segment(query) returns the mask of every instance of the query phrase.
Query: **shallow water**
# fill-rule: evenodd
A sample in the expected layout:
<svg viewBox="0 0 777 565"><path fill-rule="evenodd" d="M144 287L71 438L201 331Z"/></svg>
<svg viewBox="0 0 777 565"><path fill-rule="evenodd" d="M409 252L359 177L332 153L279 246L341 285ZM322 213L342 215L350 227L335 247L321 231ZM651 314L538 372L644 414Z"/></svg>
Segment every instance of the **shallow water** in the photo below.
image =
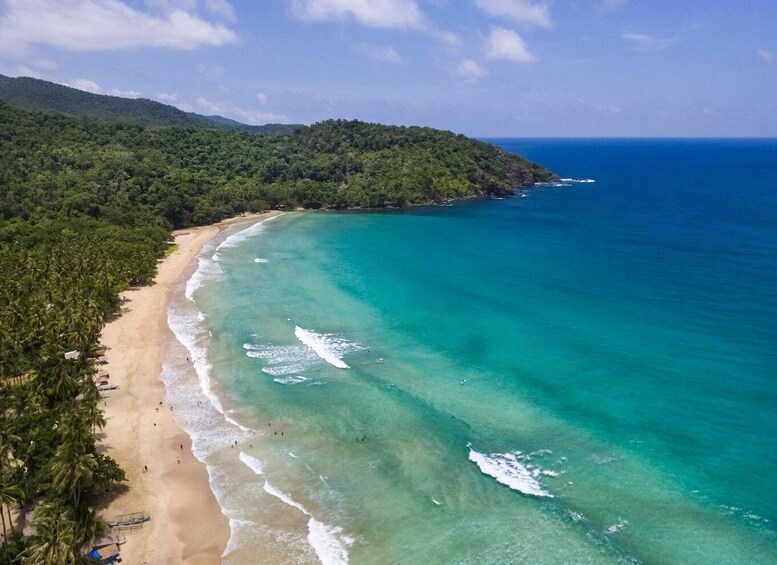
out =
<svg viewBox="0 0 777 565"><path fill-rule="evenodd" d="M571 181L532 190L526 197L389 213L291 213L249 229L235 228L203 251L200 268L170 309L170 325L186 348L170 352L163 377L172 387L178 417L193 436L195 452L208 466L214 490L234 531L224 562L426 563L581 562L769 563L777 560L777 496L772 486L777 467L777 291L777 141L497 140L501 145L542 163ZM196 362L197 376L176 360L187 355Z"/></svg>

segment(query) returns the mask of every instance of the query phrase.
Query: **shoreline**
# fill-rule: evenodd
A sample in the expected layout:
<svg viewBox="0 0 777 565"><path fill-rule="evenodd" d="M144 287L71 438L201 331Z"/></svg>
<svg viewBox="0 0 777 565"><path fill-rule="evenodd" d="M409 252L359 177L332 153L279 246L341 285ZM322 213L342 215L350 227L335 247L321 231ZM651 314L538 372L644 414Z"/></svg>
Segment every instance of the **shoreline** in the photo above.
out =
<svg viewBox="0 0 777 565"><path fill-rule="evenodd" d="M177 248L159 262L153 285L126 290L122 295L121 315L104 326L100 342L108 348L105 355L108 362L102 369L110 374L110 383L119 387L102 400L106 424L100 446L100 450L113 457L126 473L128 490L111 501L101 515L109 521L119 514L146 512L152 517L141 529L122 533L127 539L121 548L122 558L129 563L219 563L230 537L229 523L210 488L207 468L192 453L190 437L175 420L174 407L165 403L165 386L161 378L163 355L169 342L176 339L168 326L167 310L170 299L185 277L189 276L203 246L226 228L239 223L253 223L280 213L267 212L236 217L214 224L173 232Z"/></svg>

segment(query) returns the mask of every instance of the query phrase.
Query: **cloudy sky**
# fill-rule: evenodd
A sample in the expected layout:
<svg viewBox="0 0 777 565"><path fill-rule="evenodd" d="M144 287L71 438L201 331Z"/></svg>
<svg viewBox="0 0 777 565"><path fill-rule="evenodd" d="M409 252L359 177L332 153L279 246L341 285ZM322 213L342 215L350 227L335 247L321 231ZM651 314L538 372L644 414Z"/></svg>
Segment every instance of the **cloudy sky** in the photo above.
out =
<svg viewBox="0 0 777 565"><path fill-rule="evenodd" d="M203 114L219 114L248 123L284 122L310 123L330 118L355 118L386 123L427 125L477 136L777 136L777 0L334 0L0 0L0 74L36 77L99 93L150 98Z"/></svg>

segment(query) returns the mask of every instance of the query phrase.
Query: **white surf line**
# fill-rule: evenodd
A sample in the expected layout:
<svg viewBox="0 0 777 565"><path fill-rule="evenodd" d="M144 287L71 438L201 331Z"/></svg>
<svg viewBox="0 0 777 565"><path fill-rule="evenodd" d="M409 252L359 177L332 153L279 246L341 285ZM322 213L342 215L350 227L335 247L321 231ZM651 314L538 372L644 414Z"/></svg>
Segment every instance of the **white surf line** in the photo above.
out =
<svg viewBox="0 0 777 565"><path fill-rule="evenodd" d="M232 248L244 241L263 232L265 228L265 224L283 215L285 213L281 213L260 220L251 224L247 227L233 233L223 240L216 248L216 253L222 249L227 248Z"/></svg>
<svg viewBox="0 0 777 565"><path fill-rule="evenodd" d="M473 462L479 467L480 471L513 490L532 496L553 498L552 494L543 489L535 474L529 468L519 461L518 456L521 452L511 453L499 453L487 455L476 451L470 447L469 460Z"/></svg>
<svg viewBox="0 0 777 565"><path fill-rule="evenodd" d="M295 336L305 345L318 355L322 359L337 368L345 369L350 367L330 350L327 343L323 340L321 336L311 331L295 326Z"/></svg>
<svg viewBox="0 0 777 565"><path fill-rule="evenodd" d="M307 539L320 561L324 565L347 565L349 561L348 548L354 543L355 539L344 535L341 527L327 525L315 519L305 507L292 499L289 495L271 485L265 478L263 488L265 492L277 498L286 504L298 510L309 518ZM259 460L241 451L239 455L240 460L259 476L264 476L264 468Z"/></svg>

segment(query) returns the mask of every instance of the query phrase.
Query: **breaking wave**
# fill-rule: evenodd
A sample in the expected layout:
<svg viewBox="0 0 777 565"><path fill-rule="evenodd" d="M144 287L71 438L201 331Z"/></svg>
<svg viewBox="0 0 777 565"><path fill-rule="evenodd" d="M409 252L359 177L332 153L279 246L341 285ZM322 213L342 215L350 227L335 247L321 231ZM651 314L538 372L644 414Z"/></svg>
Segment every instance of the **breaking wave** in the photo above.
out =
<svg viewBox="0 0 777 565"><path fill-rule="evenodd" d="M348 549L356 539L343 534L343 528L325 524L315 519L309 511L302 505L294 500L287 494L273 486L265 479L263 487L264 491L301 512L309 518L307 540L323 565L343 565L349 562ZM263 466L259 460L241 451L239 458L245 464L259 476L264 476Z"/></svg>
<svg viewBox="0 0 777 565"><path fill-rule="evenodd" d="M352 343L332 334L320 334L295 326L295 336L304 344L322 359L337 368L345 369L350 367L340 358Z"/></svg>
<svg viewBox="0 0 777 565"><path fill-rule="evenodd" d="M477 452L470 445L469 460L475 463L483 473L492 477L498 482L516 491L532 496L553 498L552 494L543 488L539 480L541 474L550 474L554 472L545 472L530 463L531 458L519 451L505 453L485 454Z"/></svg>
<svg viewBox="0 0 777 565"><path fill-rule="evenodd" d="M594 183L597 181L594 179L586 179L564 178L560 178L561 182L574 183Z"/></svg>
<svg viewBox="0 0 777 565"><path fill-rule="evenodd" d="M249 343L243 344L247 357L262 359L268 364L260 370L265 373L276 378L276 382L283 380L282 384L297 384L296 379L305 379L298 374L323 363L324 361L338 368L348 368L347 364L342 360L343 356L363 349L362 345L335 334L318 334L312 331L296 327L295 334L302 343L301 345L256 345Z"/></svg>

